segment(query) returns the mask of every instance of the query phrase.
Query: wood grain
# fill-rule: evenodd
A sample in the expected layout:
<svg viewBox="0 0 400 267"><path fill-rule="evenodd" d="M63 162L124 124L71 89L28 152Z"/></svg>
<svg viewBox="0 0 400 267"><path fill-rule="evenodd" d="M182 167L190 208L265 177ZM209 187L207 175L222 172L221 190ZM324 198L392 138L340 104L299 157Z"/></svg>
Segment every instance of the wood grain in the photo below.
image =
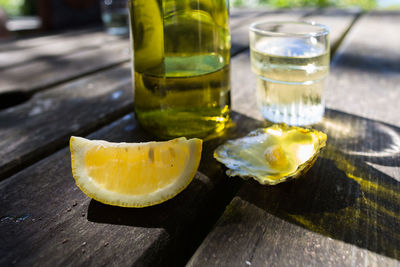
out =
<svg viewBox="0 0 400 267"><path fill-rule="evenodd" d="M400 97L400 54L398 50L400 46L400 35L397 34L400 21L400 12L373 12L373 13L362 16L352 28L340 47L332 61L332 66L326 92L327 106L331 108L354 114L371 119L380 120L400 127L400 109L398 104Z"/></svg>
<svg viewBox="0 0 400 267"><path fill-rule="evenodd" d="M50 61L57 57L61 57L66 55L70 55L88 50L94 50L108 45L112 42L114 42L124 38L117 36L108 35L108 34L101 30L94 30L83 34L79 31L74 35L69 35L59 40L55 39L51 39L41 45L35 46L29 49L11 50L13 49L0 51L0 70L4 70L16 66L26 64L33 61ZM14 44L18 47L18 41ZM35 39L30 41L34 43Z"/></svg>
<svg viewBox="0 0 400 267"><path fill-rule="evenodd" d="M231 29L235 30L238 28L245 26L249 26L253 22L259 19L263 19L267 18L274 19L275 16L277 16L276 18L282 17L286 14L302 13L302 11L296 10L272 9L270 8L260 7L258 8L235 8L231 9L230 14L230 25ZM309 11L305 11L306 13Z"/></svg>
<svg viewBox="0 0 400 267"><path fill-rule="evenodd" d="M44 60L39 59L23 65L19 65L12 68L8 68L1 71L0 86L0 93L17 90L28 93L32 93L44 88L46 88L99 70L119 64L130 59L129 46L128 40L121 40L110 43L106 46L91 50L85 50L72 54Z"/></svg>
<svg viewBox="0 0 400 267"><path fill-rule="evenodd" d="M0 52L12 51L28 49L55 42L63 42L72 39L76 39L76 38L99 30L99 28L88 28L90 29L84 28L86 29L75 30L77 29L50 34L27 36L24 38L17 39L3 40L0 43Z"/></svg>
<svg viewBox="0 0 400 267"><path fill-rule="evenodd" d="M152 207L139 209L120 208L101 204L86 197L75 185L71 174L69 148L64 149L24 170L0 183L0 230L1 234L0 245L0 266L8 266L14 263L19 266L90 265L135 266L163 266L182 265L190 256L236 192L242 182L225 177L223 168L212 158L212 153L216 146L230 138L236 138L246 133L248 129L259 127L263 124L234 112L232 126L220 137L204 143L202 160L194 181L179 195L163 204ZM132 113L112 124L89 136L92 139L103 139L119 142L130 142L147 141L151 138L139 128Z"/></svg>
<svg viewBox="0 0 400 267"><path fill-rule="evenodd" d="M249 20L254 19L254 17L262 16L263 15L267 12L275 13L280 11L266 11L265 9L247 8L234 8L230 9L230 28L231 30L241 26Z"/></svg>
<svg viewBox="0 0 400 267"><path fill-rule="evenodd" d="M130 63L123 66L73 81L64 85L37 94L26 103L0 111L0 180L21 168L57 150L66 145L68 137L72 134L87 133L104 125L114 119L133 110L133 92L131 78Z"/></svg>
<svg viewBox="0 0 400 267"><path fill-rule="evenodd" d="M307 21L311 21L326 25L330 28L330 32L329 36L331 45L332 52L335 52L341 41L345 33L349 30L352 25L353 21L355 21L361 13L361 11L357 9L342 9L329 8L323 9L310 14L306 15L303 19Z"/></svg>

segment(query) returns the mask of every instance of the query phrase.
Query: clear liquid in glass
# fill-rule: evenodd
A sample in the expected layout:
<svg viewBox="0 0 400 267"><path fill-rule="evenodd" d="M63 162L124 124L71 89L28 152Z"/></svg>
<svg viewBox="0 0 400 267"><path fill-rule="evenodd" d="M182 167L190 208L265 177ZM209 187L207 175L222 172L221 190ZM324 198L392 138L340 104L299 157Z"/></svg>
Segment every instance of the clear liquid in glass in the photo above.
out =
<svg viewBox="0 0 400 267"><path fill-rule="evenodd" d="M325 80L329 71L329 51L323 44L319 44L313 37L303 38L277 38L260 39L251 48L251 57L252 69L257 75L257 99L259 107L263 116L270 121L275 122L283 122L292 125L309 125L317 122L322 119L324 112L324 108L323 91Z"/></svg>

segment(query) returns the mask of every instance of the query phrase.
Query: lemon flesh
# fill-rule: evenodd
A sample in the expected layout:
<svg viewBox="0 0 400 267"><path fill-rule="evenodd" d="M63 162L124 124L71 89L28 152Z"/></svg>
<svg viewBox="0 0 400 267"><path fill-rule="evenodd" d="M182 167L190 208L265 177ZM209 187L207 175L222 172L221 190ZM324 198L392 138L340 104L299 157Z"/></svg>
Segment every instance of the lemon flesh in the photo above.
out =
<svg viewBox="0 0 400 267"><path fill-rule="evenodd" d="M93 140L72 136L70 140L71 159L72 173L78 187L88 196L102 203L124 207L144 207L158 204L172 198L188 186L192 180L198 168L201 156L202 146L202 140L194 138L194 139L179 138L163 142L133 143L113 143L105 141Z"/></svg>

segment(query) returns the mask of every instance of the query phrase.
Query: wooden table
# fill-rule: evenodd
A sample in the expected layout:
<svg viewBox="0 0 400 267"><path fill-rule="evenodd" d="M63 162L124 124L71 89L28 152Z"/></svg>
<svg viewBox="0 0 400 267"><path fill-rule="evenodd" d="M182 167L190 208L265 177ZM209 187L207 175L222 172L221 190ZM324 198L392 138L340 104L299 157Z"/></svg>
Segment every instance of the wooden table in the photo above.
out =
<svg viewBox="0 0 400 267"><path fill-rule="evenodd" d="M303 266L398 266L400 258L400 57L400 12L378 12L362 13L356 10L319 9L283 10L246 9L232 11L232 118L236 126L231 128L220 138L205 142L201 164L193 182L178 196L160 205L141 209L128 209L104 205L88 198L76 187L71 174L68 140L73 135L119 142L136 142L150 140L137 123L133 111L133 97L130 72L129 39L105 35L100 29L90 29L0 43L0 266L63 266L67 265L142 266ZM226 140L241 136L258 127L270 125L263 120L255 106L255 78L249 67L248 24L257 20L314 20L331 26L332 65L326 96L327 111L323 121L315 126L328 134L327 146L315 165L302 179L275 186L261 186L255 182L226 177L224 167L212 158L213 149Z"/></svg>

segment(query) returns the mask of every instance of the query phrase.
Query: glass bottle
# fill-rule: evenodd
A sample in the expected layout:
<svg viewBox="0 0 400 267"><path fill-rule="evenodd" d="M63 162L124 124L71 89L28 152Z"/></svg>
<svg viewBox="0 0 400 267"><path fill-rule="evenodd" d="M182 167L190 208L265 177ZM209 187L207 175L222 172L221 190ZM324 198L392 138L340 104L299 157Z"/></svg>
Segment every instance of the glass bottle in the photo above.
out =
<svg viewBox="0 0 400 267"><path fill-rule="evenodd" d="M230 44L229 21L229 1L223 0L130 0L131 37L133 48L133 69L135 93L135 110L136 116L141 126L153 135L165 139L181 136L192 137L205 137L211 134L221 132L225 127L229 119L230 103Z"/></svg>

